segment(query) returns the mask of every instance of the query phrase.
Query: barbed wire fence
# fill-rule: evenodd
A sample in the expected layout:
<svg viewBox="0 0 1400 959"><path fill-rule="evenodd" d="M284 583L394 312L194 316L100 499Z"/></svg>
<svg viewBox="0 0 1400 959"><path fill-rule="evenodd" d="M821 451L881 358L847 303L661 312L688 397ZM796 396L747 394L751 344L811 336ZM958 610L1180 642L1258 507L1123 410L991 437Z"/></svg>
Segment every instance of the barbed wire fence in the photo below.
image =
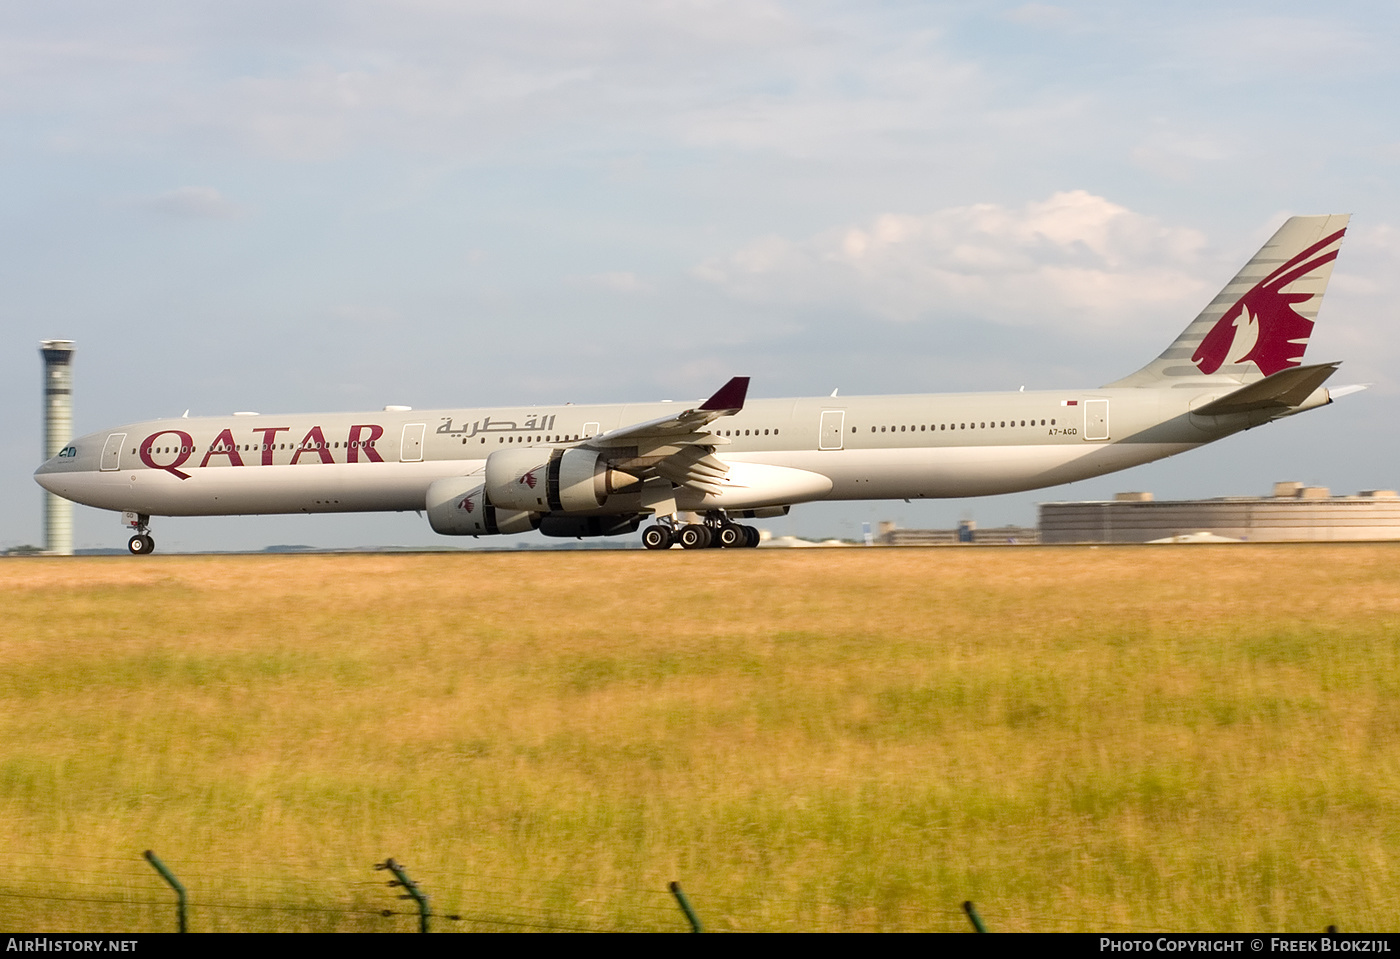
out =
<svg viewBox="0 0 1400 959"><path fill-rule="evenodd" d="M621 932L625 931L722 932L802 930L815 928L866 931L910 927L907 921L896 922L875 904L683 890L675 881L665 888L546 879L528 880L468 872L419 876L390 858L344 875L318 868L314 877L298 873L298 865L272 862L160 861L159 856L56 856L0 851L0 927L17 930L84 932L177 932L183 924L190 932ZM993 931L1032 931L1026 918L953 901L923 916L917 927L929 931L974 932L980 924ZM1122 926L1109 922L1094 927L1115 932Z"/></svg>

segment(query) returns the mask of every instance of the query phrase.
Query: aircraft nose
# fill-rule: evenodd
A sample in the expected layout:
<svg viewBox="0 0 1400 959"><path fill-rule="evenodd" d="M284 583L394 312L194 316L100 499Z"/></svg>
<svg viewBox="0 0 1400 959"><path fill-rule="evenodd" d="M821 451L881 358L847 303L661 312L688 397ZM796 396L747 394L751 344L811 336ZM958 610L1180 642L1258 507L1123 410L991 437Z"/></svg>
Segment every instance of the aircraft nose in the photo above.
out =
<svg viewBox="0 0 1400 959"><path fill-rule="evenodd" d="M50 484L52 475L54 472L54 464L53 460L49 460L38 467L33 474L36 481L42 486L47 489L51 489Z"/></svg>
<svg viewBox="0 0 1400 959"><path fill-rule="evenodd" d="M50 492L58 492L57 487L60 482L62 473L69 472L66 468L68 462L56 456L40 465L33 474L37 483Z"/></svg>

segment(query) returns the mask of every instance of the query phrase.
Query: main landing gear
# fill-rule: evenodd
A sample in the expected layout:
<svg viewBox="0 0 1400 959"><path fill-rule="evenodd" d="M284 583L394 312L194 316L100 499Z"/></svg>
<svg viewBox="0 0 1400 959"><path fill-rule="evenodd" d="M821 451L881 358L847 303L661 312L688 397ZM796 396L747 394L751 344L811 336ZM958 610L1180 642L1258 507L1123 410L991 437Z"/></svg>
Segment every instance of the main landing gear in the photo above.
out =
<svg viewBox="0 0 1400 959"><path fill-rule="evenodd" d="M727 548L753 548L759 544L760 534L756 528L734 523L721 516L707 516L704 522L687 524L677 527L669 517L645 528L642 533L642 543L648 550L665 550L678 543L684 549Z"/></svg>
<svg viewBox="0 0 1400 959"><path fill-rule="evenodd" d="M137 532L131 537L128 542L128 549L132 555L146 555L154 552L155 544L153 538L148 534L149 524L149 516L145 514L136 514L128 512L123 514L123 523Z"/></svg>

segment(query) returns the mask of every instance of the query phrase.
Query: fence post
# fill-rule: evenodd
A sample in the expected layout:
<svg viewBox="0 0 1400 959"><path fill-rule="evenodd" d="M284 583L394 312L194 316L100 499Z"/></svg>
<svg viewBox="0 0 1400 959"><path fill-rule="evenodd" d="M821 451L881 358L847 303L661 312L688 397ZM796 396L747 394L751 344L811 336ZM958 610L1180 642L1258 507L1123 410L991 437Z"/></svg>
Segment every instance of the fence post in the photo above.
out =
<svg viewBox="0 0 1400 959"><path fill-rule="evenodd" d="M692 933L703 933L703 927L699 919L682 890L679 882L673 881L668 886L690 924Z"/></svg>
<svg viewBox="0 0 1400 959"><path fill-rule="evenodd" d="M429 933L429 899L408 876L394 859L389 858L383 863L375 864L375 870L389 869L397 879L388 883L391 888L397 886L405 889L408 894L399 896L400 899L413 899L418 906L420 921L420 933Z"/></svg>
<svg viewBox="0 0 1400 959"><path fill-rule="evenodd" d="M972 901L964 901L963 908L977 933L987 933L987 929L980 918Z"/></svg>
<svg viewBox="0 0 1400 959"><path fill-rule="evenodd" d="M186 907L187 903L186 890L174 875L151 850L146 850L143 855L169 885L175 890L177 897L178 933L187 933Z"/></svg>

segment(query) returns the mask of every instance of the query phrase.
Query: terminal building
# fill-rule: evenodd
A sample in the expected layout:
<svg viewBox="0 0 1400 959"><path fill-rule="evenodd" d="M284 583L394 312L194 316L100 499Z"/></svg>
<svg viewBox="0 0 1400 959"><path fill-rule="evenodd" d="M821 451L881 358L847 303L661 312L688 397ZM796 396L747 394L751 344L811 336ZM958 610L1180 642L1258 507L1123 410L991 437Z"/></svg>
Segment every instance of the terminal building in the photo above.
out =
<svg viewBox="0 0 1400 959"><path fill-rule="evenodd" d="M1039 541L1038 530L1033 527L1008 526L979 529L975 521L963 519L956 529L903 529L888 521L880 522L875 542L883 545L906 546L947 545L962 544L1033 545Z"/></svg>
<svg viewBox="0 0 1400 959"><path fill-rule="evenodd" d="M880 524L875 543L894 546L971 544L994 545L1208 542L1331 542L1400 540L1400 496L1394 490L1371 490L1348 496L1332 496L1328 489L1294 482L1280 482L1267 497L1226 497L1202 500L1157 501L1150 492L1118 493L1113 500L1040 503L1037 527L980 528L968 519L952 530L901 529L888 522Z"/></svg>
<svg viewBox="0 0 1400 959"><path fill-rule="evenodd" d="M1400 540L1400 498L1394 490L1369 490L1350 496L1332 496L1327 488L1286 482L1276 483L1270 497L1225 497L1205 500L1155 501L1150 493L1120 493L1111 501L1042 503L1039 507L1040 542L1047 544L1092 543L1147 543L1168 541L1330 542Z"/></svg>

